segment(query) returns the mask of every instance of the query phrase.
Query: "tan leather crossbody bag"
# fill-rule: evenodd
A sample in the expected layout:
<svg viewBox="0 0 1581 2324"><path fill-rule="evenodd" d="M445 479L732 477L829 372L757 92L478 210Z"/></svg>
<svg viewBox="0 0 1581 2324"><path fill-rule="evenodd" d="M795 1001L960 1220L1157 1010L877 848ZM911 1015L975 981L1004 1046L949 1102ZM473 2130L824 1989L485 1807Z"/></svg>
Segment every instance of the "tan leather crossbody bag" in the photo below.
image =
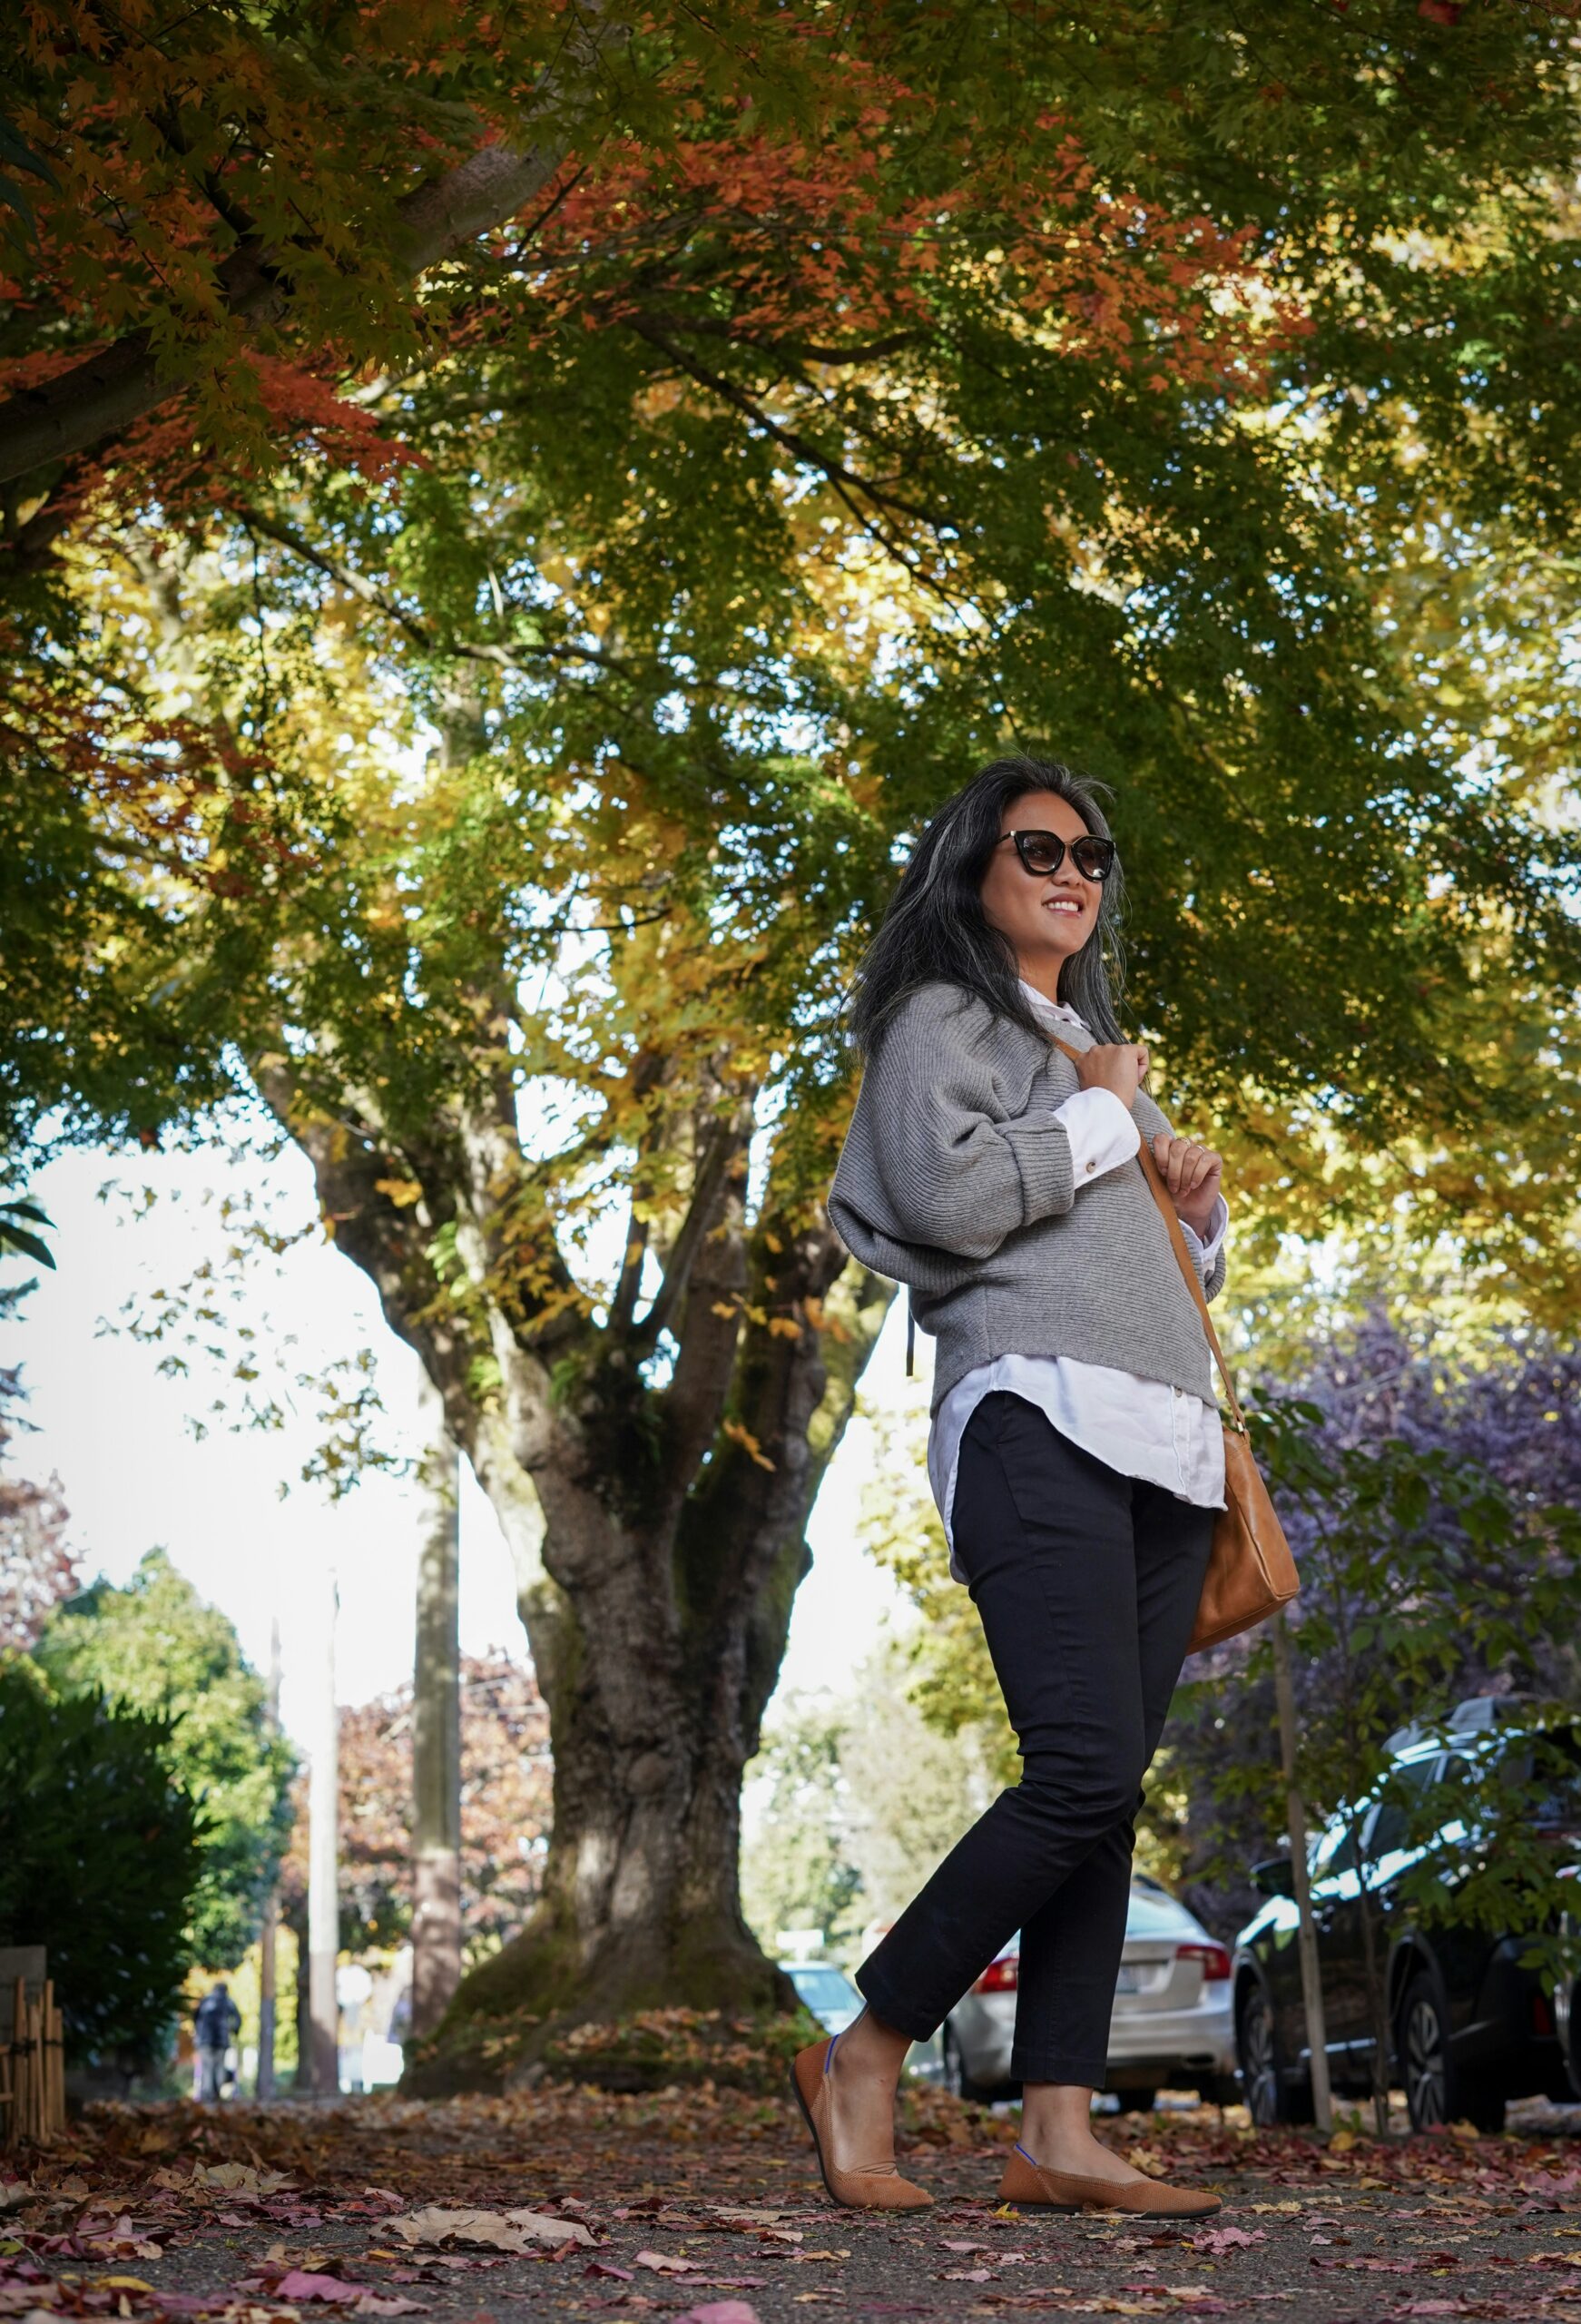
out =
<svg viewBox="0 0 1581 2324"><path fill-rule="evenodd" d="M1137 1157L1169 1234L1175 1256L1198 1309L1223 1386L1231 1415L1223 1421L1226 1508L1216 1514L1207 1570L1188 1651L1202 1651L1270 1618L1299 1594L1299 1575L1285 1536L1255 1461L1234 1386L1173 1206L1146 1138L1143 1138ZM1082 1054L1056 1039L1055 1044L1075 1061Z"/></svg>

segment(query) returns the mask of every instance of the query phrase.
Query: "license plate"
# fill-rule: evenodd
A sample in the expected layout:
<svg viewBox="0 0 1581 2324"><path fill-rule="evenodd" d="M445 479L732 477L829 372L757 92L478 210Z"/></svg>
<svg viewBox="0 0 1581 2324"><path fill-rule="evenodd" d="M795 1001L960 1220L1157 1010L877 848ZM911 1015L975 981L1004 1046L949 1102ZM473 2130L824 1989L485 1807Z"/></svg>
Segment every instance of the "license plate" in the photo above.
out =
<svg viewBox="0 0 1581 2324"><path fill-rule="evenodd" d="M1137 1994L1141 1989L1141 1972L1138 1966L1132 1965L1122 1965L1119 1969L1115 1987L1116 1994Z"/></svg>

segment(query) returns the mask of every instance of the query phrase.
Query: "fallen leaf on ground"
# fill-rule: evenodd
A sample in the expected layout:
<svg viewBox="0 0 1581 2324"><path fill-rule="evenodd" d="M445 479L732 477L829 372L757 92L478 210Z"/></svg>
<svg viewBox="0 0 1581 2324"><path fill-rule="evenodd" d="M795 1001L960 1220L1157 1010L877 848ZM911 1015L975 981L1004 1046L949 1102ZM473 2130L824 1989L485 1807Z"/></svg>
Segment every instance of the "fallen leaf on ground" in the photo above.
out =
<svg viewBox="0 0 1581 2324"><path fill-rule="evenodd" d="M681 2313L675 2324L760 2324L756 2311L750 2304L734 2299L694 2306Z"/></svg>
<svg viewBox="0 0 1581 2324"><path fill-rule="evenodd" d="M634 2264L662 2274L683 2274L702 2271L702 2263L679 2257L645 2250L634 2255Z"/></svg>
<svg viewBox="0 0 1581 2324"><path fill-rule="evenodd" d="M1267 2240L1264 2230L1245 2230L1231 2225L1223 2228L1207 2230L1194 2235L1190 2240L1192 2248L1196 2250L1215 2253L1262 2243Z"/></svg>
<svg viewBox="0 0 1581 2324"><path fill-rule="evenodd" d="M274 2284L273 2296L284 2300L351 2301L361 2296L373 2297L371 2287L342 2280L328 2274L309 2272L291 2269Z"/></svg>
<svg viewBox="0 0 1581 2324"><path fill-rule="evenodd" d="M209 2188L243 2195L268 2195L283 2190L293 2184L289 2173L232 2162L216 2165L195 2164L189 2181L176 2182L179 2187ZM155 2176L159 2184L169 2184L171 2174L162 2171Z"/></svg>
<svg viewBox="0 0 1581 2324"><path fill-rule="evenodd" d="M520 2209L506 2212L428 2206L413 2213L390 2218L382 2227L399 2235L410 2245L441 2243L448 2240L477 2243L507 2251L523 2252L536 2244L571 2242L591 2246L594 2240L584 2224Z"/></svg>

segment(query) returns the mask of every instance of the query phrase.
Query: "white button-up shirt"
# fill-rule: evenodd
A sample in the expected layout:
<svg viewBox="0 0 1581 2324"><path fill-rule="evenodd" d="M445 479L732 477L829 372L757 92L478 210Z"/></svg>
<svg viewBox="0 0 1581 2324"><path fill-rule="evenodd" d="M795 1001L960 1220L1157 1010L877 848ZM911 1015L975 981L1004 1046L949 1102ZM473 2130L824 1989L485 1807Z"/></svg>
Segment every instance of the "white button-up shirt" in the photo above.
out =
<svg viewBox="0 0 1581 2324"><path fill-rule="evenodd" d="M961 1439L978 1401L996 1391L1010 1392L1040 1408L1058 1432L1121 1473L1154 1482L1188 1502L1215 1509L1224 1507L1223 1426L1216 1405L1165 1383L1064 1356L1038 1357L1011 1354L976 1368L957 1383L942 1403L932 1423L928 1458L930 1484L951 1552L951 1574L966 1579L955 1561L952 1516ZM1079 1091L1055 1110L1070 1140L1076 1188L1130 1161L1139 1151L1140 1134L1125 1105L1110 1090L1087 1088ZM1188 1247L1202 1253L1205 1280L1228 1229L1227 1205L1219 1196L1205 1244L1182 1221ZM1022 990L1041 1021L1055 1030L1063 1022L1087 1029L1076 1013L1023 983Z"/></svg>

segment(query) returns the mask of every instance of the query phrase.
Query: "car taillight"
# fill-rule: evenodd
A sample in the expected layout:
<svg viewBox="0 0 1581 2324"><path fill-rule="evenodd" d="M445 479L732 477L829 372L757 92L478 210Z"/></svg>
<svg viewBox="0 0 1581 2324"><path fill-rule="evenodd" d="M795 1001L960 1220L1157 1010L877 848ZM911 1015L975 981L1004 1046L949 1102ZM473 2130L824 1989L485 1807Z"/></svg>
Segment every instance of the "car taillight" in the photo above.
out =
<svg viewBox="0 0 1581 2324"><path fill-rule="evenodd" d="M1533 2034L1539 2037L1549 2037L1555 2033L1555 2023L1548 1999L1540 1992L1531 1995L1531 2023Z"/></svg>
<svg viewBox="0 0 1581 2324"><path fill-rule="evenodd" d="M972 1990L981 1994L1017 1990L1018 1984L1018 1956L1011 1955L994 1960L976 1982Z"/></svg>
<svg viewBox="0 0 1581 2324"><path fill-rule="evenodd" d="M1203 1983L1226 1981L1232 1972L1230 1955L1222 1945L1211 1944L1185 1944L1176 1947L1176 1960L1195 1961L1201 1964Z"/></svg>

